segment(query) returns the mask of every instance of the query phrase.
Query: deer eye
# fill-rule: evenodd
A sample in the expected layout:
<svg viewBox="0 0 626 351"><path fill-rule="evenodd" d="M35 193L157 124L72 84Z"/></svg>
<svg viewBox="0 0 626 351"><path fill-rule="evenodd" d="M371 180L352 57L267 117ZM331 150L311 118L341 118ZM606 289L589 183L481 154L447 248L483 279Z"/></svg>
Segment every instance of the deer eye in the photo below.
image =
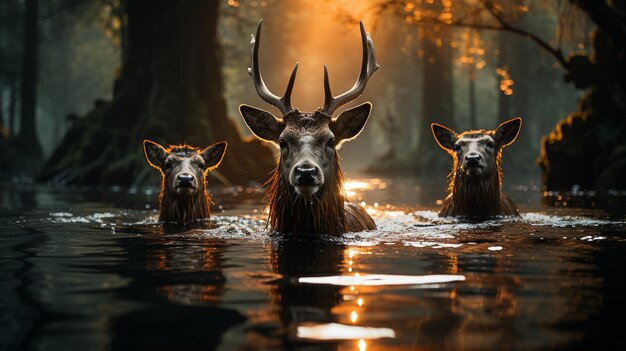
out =
<svg viewBox="0 0 626 351"><path fill-rule="evenodd" d="M453 148L455 152L456 151L460 151L461 150L461 146L459 144L455 144Z"/></svg>
<svg viewBox="0 0 626 351"><path fill-rule="evenodd" d="M282 149L285 149L287 147L287 143L282 139L281 139L277 142L279 143L279 147Z"/></svg>
<svg viewBox="0 0 626 351"><path fill-rule="evenodd" d="M335 148L336 144L336 142L335 138L331 138L327 143L327 147L331 148Z"/></svg>
<svg viewBox="0 0 626 351"><path fill-rule="evenodd" d="M487 147L492 148L494 148L495 145L494 142L490 141L487 143Z"/></svg>
<svg viewBox="0 0 626 351"><path fill-rule="evenodd" d="M204 169L206 166L207 165L203 162L200 162L198 165L199 168Z"/></svg>
<svg viewBox="0 0 626 351"><path fill-rule="evenodd" d="M171 169L171 165L172 166L170 162L165 162L163 165L163 169L166 170L167 170Z"/></svg>

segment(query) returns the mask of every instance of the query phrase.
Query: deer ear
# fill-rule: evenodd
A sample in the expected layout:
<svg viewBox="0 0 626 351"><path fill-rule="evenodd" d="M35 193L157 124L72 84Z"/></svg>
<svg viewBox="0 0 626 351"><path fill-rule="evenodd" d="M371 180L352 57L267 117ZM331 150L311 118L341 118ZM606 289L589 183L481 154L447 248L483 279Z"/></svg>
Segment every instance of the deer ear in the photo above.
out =
<svg viewBox="0 0 626 351"><path fill-rule="evenodd" d="M452 130L444 126L437 123L431 123L431 129L435 139L440 147L447 151L452 151L456 142L458 138L457 134Z"/></svg>
<svg viewBox="0 0 626 351"><path fill-rule="evenodd" d="M338 141L348 140L356 137L363 129L369 117L372 108L372 104L368 102L342 112L335 120L331 122L330 128Z"/></svg>
<svg viewBox="0 0 626 351"><path fill-rule="evenodd" d="M495 132L494 138L497 144L502 148L511 144L515 141L520 131L522 123L522 118L518 117L507 121L499 125Z"/></svg>
<svg viewBox="0 0 626 351"><path fill-rule="evenodd" d="M263 140L277 142L284 127L284 123L271 114L270 112L247 105L243 104L239 106L239 110L246 124L253 134Z"/></svg>
<svg viewBox="0 0 626 351"><path fill-rule="evenodd" d="M144 140L143 144L145 156L149 164L157 169L161 169L165 160L167 156L167 151L164 147L157 143L149 140Z"/></svg>
<svg viewBox="0 0 626 351"><path fill-rule="evenodd" d="M207 170L211 170L217 167L221 162L225 154L227 146L227 142L223 141L224 142L219 142L212 145L208 147L202 151L201 155L206 165L205 168Z"/></svg>

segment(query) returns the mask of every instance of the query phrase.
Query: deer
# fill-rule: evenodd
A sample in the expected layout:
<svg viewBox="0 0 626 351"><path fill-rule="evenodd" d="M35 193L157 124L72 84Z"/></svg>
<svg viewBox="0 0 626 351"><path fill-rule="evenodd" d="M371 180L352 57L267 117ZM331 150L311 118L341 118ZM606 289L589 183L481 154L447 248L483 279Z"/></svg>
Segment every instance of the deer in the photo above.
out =
<svg viewBox="0 0 626 351"><path fill-rule="evenodd" d="M206 187L206 178L209 172L218 167L224 156L228 143L224 141L216 143L204 149L188 145L170 145L167 149L154 141L144 140L143 144L145 156L149 164L160 172L162 177L160 196L160 203L159 222L172 223L185 225L204 220L208 220L210 216L210 208L211 200Z"/></svg>
<svg viewBox="0 0 626 351"><path fill-rule="evenodd" d="M453 159L453 168L448 177L448 194L439 213L439 217L462 217L472 220L479 220L503 216L519 216L519 212L513 201L502 192L502 153L504 148L510 145L516 140L522 125L522 119L518 117L502 123L494 130L471 130L458 134L449 128L436 123L431 123L431 129L435 139L440 147L449 153Z"/></svg>
<svg viewBox="0 0 626 351"><path fill-rule="evenodd" d="M263 21L258 23L255 35L251 36L250 47L251 65L248 69L258 95L265 101L279 110L282 117L276 117L270 112L244 104L240 105L239 110L248 128L258 139L278 145L277 165L267 182L266 205L269 210L268 225L272 232L287 233L340 235L346 232L356 232L376 229L375 223L362 206L348 202L343 189L343 180L337 151L343 143L356 138L363 129L370 115L372 104L367 102L342 112L335 118L331 117L339 107L357 98L363 92L370 77L380 67L376 62L373 42L361 21L360 26L363 53L361 69L356 82L348 91L336 96L332 96L327 66L324 66L324 85L325 95L324 106L312 112L302 112L292 107L291 94L297 73L298 62L294 67L283 96L279 97L270 91L263 80L259 64L259 51Z"/></svg>

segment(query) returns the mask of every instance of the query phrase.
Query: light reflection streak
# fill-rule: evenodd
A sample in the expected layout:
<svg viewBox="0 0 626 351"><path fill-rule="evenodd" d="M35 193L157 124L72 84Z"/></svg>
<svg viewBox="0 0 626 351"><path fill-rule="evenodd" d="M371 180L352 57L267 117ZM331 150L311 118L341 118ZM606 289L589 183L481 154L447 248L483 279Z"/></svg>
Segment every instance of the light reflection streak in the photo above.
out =
<svg viewBox="0 0 626 351"><path fill-rule="evenodd" d="M298 283L311 284L322 284L344 286L350 286L350 290L354 291L354 286L374 286L397 285L418 285L444 283L464 281L466 276L460 275L423 275L419 276L407 275L398 275L370 274L372 275L352 276L334 276L312 277L302 277L298 279Z"/></svg>
<svg viewBox="0 0 626 351"><path fill-rule="evenodd" d="M336 323L330 323L311 326L297 326L297 337L304 339L327 340L364 340L386 338L395 338L396 336L394 330L389 328L381 328L369 327L353 326Z"/></svg>

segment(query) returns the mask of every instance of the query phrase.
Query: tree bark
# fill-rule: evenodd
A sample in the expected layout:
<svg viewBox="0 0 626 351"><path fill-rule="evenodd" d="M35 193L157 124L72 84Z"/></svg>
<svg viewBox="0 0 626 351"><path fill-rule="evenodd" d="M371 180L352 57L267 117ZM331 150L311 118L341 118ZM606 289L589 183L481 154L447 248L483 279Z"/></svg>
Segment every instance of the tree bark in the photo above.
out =
<svg viewBox="0 0 626 351"><path fill-rule="evenodd" d="M36 160L42 158L42 152L36 129L37 80L38 76L38 47L39 43L38 22L38 0L26 0L24 32L24 50L22 59L21 112L21 116L20 131L17 142L21 154L25 156Z"/></svg>
<svg viewBox="0 0 626 351"><path fill-rule="evenodd" d="M143 139L151 139L165 145L187 143L201 148L225 139L229 144L225 158L217 171L232 182L263 181L274 165L270 150L257 141L243 141L235 124L226 116L226 105L223 97L222 54L217 31L219 3L215 1L197 1L133 0L126 3L128 23L127 51L121 76L116 82L114 101L100 104L85 118L78 121L52 156L39 179L54 179L64 183L117 184L123 185L144 183L149 177L153 182L158 174L145 163L142 147Z"/></svg>

